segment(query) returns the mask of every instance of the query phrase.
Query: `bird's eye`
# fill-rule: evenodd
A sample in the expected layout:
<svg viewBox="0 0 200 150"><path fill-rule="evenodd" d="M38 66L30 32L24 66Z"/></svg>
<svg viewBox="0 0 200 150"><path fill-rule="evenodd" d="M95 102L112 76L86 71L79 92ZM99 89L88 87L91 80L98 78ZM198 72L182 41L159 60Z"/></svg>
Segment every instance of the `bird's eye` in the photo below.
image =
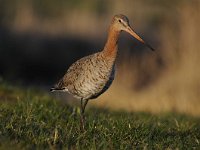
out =
<svg viewBox="0 0 200 150"><path fill-rule="evenodd" d="M122 22L121 19L117 20L121 23Z"/></svg>

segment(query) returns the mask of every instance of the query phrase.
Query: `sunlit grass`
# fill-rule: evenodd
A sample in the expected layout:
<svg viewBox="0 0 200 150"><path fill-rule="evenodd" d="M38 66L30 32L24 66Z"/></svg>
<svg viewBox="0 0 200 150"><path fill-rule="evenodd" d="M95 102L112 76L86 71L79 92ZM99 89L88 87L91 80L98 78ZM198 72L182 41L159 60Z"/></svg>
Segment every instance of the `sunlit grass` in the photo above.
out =
<svg viewBox="0 0 200 150"><path fill-rule="evenodd" d="M131 113L115 111L110 111L105 109L91 108L86 111L87 123L85 132L79 131L79 113L78 108L67 105L60 102L41 92L39 95L33 90L28 89L24 90L10 86L1 86L1 92L9 90L12 96L17 98L20 91L22 96L16 99L15 103L9 103L9 95L6 103L2 97L0 103L0 145L2 149L8 146L15 147L16 149L27 148L27 149L34 148L60 148L83 149L128 149L137 148L144 149L142 148L152 149L150 148L159 149L170 148L175 149L200 148L200 122L199 118L195 118L188 116L176 114L169 114L151 115L153 114L139 112ZM15 93L15 88L19 91Z"/></svg>

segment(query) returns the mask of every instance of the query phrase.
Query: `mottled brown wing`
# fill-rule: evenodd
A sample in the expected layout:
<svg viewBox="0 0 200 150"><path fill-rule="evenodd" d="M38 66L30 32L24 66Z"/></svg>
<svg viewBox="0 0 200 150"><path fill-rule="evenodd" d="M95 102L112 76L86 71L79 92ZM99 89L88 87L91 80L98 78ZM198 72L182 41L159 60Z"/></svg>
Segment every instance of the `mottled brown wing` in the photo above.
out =
<svg viewBox="0 0 200 150"><path fill-rule="evenodd" d="M83 66L84 68L86 64L87 66L88 61L93 57L93 55L89 55L89 56L84 57L78 60L71 65L64 76L63 75L63 79L62 77L58 83L57 82L56 88L61 88L59 89L68 88L66 89L71 90L71 88L74 88L74 85L73 87L75 80L76 82L81 75L82 70L83 72Z"/></svg>

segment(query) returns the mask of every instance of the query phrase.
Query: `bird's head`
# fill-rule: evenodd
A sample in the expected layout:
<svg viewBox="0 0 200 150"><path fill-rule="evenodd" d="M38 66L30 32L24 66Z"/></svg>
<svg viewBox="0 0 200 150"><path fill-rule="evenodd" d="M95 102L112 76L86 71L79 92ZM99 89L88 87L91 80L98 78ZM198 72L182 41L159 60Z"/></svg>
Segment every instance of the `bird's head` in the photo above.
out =
<svg viewBox="0 0 200 150"><path fill-rule="evenodd" d="M120 15L115 15L112 21L112 28L113 26L115 30L120 31L124 31L130 34L135 38L144 44L152 50L154 51L154 49L147 43L133 30L129 24L129 20L125 15L119 14Z"/></svg>

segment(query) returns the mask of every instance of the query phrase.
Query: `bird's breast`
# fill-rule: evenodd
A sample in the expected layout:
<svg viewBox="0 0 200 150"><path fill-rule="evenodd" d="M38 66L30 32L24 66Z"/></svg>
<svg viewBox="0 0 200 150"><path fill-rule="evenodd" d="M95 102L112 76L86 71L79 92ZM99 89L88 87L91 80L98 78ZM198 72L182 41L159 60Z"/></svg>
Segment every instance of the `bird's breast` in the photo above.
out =
<svg viewBox="0 0 200 150"><path fill-rule="evenodd" d="M114 78L115 70L114 63L107 62L106 60L102 59L98 58L92 59L89 61L87 63L84 67L83 65L83 69L80 73L79 77L75 83L74 85L77 90L77 95L86 99L90 98L90 99L98 97L101 94L107 90L110 86Z"/></svg>

